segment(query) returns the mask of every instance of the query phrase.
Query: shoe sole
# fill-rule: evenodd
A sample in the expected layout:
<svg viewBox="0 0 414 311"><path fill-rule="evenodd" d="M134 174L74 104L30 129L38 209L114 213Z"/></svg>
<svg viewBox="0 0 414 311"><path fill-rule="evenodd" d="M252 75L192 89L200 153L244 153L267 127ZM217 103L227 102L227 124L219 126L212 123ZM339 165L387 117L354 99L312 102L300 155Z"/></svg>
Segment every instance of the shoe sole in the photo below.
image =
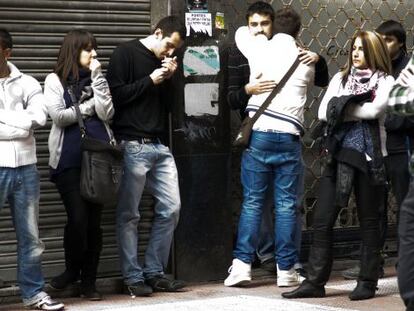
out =
<svg viewBox="0 0 414 311"><path fill-rule="evenodd" d="M131 298L142 297L147 297L152 295L153 293L154 292L143 293L139 293L141 294L136 295L132 293L128 290L127 290L123 292L125 293L123 294L125 294L131 297Z"/></svg>
<svg viewBox="0 0 414 311"><path fill-rule="evenodd" d="M56 287L49 283L49 287L54 290L58 291L62 291L66 289L75 283L76 282L74 282L70 284L65 287L61 288Z"/></svg>
<svg viewBox="0 0 414 311"><path fill-rule="evenodd" d="M97 298L99 297L93 298L87 297L86 295L82 295L81 293L80 298L81 298L91 301L100 301L104 299L101 297Z"/></svg>
<svg viewBox="0 0 414 311"><path fill-rule="evenodd" d="M277 286L280 287L291 287L298 286L302 283L298 281L293 281L291 282L277 282Z"/></svg>
<svg viewBox="0 0 414 311"><path fill-rule="evenodd" d="M234 283L224 283L224 286L228 287L232 287L245 286L250 284L251 282L251 280L241 280L241 281Z"/></svg>
<svg viewBox="0 0 414 311"><path fill-rule="evenodd" d="M354 276L342 275L345 280L357 280L358 278L358 276Z"/></svg>

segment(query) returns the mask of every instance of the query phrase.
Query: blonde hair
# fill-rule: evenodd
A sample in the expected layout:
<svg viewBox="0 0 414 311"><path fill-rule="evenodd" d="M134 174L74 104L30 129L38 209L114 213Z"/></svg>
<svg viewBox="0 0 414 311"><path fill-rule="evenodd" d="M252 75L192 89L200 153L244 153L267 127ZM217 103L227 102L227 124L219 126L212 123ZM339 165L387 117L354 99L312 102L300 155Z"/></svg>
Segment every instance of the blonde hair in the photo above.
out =
<svg viewBox="0 0 414 311"><path fill-rule="evenodd" d="M392 70L391 59L386 44L382 38L377 32L371 31L358 31L353 37L351 41L350 48L350 52L348 57L348 61L345 68L342 72L343 78L344 83L345 83L350 73L352 66L352 52L354 43L356 38L360 38L362 42L363 49L364 55L368 68L374 71L378 70L388 74L392 74Z"/></svg>

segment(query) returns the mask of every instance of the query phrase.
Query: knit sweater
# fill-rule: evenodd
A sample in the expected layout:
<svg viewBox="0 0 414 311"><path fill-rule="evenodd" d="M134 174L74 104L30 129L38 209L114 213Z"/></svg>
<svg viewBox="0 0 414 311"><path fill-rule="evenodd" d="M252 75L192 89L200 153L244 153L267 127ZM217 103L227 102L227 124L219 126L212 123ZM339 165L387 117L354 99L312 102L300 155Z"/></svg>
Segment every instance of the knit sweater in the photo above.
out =
<svg viewBox="0 0 414 311"><path fill-rule="evenodd" d="M115 110L113 126L114 132L118 140L135 140L141 137L156 137L161 138L168 133L168 115L169 105L173 100L172 96L174 95L170 87L170 81L166 80L159 84L154 85L150 75L154 70L161 67L161 60L157 58L153 52L143 45L139 39L135 39L121 44L114 51L111 57L108 67L107 77L113 98Z"/></svg>
<svg viewBox="0 0 414 311"><path fill-rule="evenodd" d="M53 121L51 130L48 141L50 155L49 164L52 168L56 169L58 165L61 156L64 137L64 130L67 126L78 123L74 105L67 108L64 97L64 89L59 78L55 73L51 73L46 78L45 82L44 93L47 99L47 110ZM92 80L91 85L94 96L90 99L83 102L79 107L83 118L87 118L96 114L103 121L109 122L113 116L114 112L111 95L107 81L100 70L92 71L91 78Z"/></svg>
<svg viewBox="0 0 414 311"><path fill-rule="evenodd" d="M35 139L33 135L33 129L46 124L47 114L45 104L46 101L43 95L39 82L32 77L20 72L12 63L8 62L8 66L11 72L9 76L1 82L0 91L0 167L9 167L14 168L26 165L37 163Z"/></svg>
<svg viewBox="0 0 414 311"><path fill-rule="evenodd" d="M263 35L258 35L254 36L249 33L248 27L244 26L238 29L235 36L237 46L244 56L248 59L251 73L250 78L250 82L260 74L262 79L267 80L273 80L277 83L281 80L297 57L299 52L295 39L291 36L283 33L279 33L275 35L269 40ZM255 123L253 127L254 130L275 130L295 134L303 133L304 129L304 108L307 98L307 88L313 82L315 69L313 64L309 65L305 65L301 63L297 68L285 85L274 98L269 106L266 110ZM258 110L269 94L268 92L258 95L254 95L250 98L246 109L251 115Z"/></svg>

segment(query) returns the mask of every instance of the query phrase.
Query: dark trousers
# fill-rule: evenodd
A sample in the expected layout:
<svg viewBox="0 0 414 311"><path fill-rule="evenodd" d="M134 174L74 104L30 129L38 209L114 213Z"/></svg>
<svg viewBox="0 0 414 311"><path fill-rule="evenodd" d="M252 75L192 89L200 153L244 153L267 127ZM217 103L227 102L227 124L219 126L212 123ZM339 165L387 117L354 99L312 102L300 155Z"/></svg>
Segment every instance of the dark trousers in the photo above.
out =
<svg viewBox="0 0 414 311"><path fill-rule="evenodd" d="M102 243L102 232L100 227L102 206L87 201L82 198L80 194L80 169L68 169L59 174L56 179L56 185L62 199L67 215L67 223L64 230L64 244L66 269L72 273L78 275L80 274L81 280L84 285L95 284L97 270Z"/></svg>
<svg viewBox="0 0 414 311"><path fill-rule="evenodd" d="M405 197L407 194L409 187L410 180L410 176L408 168L409 161L409 157L407 153L398 153L396 154L390 154L385 158L385 162L387 175L387 179L390 184L390 188L395 197L398 209L397 214L397 225L399 220L399 210ZM380 219L381 241L381 249L384 246L386 238L387 233L388 217L388 195L386 195L385 202L382 206L383 207L380 211L381 214Z"/></svg>
<svg viewBox="0 0 414 311"><path fill-rule="evenodd" d="M368 176L360 171L356 170L354 180L354 189L358 216L360 224L363 250L367 250L366 253L371 253L376 257L379 252L380 243L379 234L379 205L383 203L385 192L385 186L373 186ZM335 203L336 181L336 170L334 166L327 166L321 179L319 187L318 204L315 210L313 220L313 247L320 249L328 249L332 248L333 238L333 228L341 208ZM378 267L373 267L367 271L363 271L366 269L361 268L360 279L370 281L376 282L378 278ZM326 269L331 269L329 263L332 258L326 259L327 265ZM362 263L361 267L366 267L368 263ZM332 257L332 252L328 252ZM375 258L375 263L379 258ZM362 260L371 260L366 258ZM328 278L330 273L327 273Z"/></svg>
<svg viewBox="0 0 414 311"><path fill-rule="evenodd" d="M399 255L397 271L400 294L408 310L413 311L414 309L414 182L410 182L409 191L405 199L402 204L400 212L398 232L399 236Z"/></svg>

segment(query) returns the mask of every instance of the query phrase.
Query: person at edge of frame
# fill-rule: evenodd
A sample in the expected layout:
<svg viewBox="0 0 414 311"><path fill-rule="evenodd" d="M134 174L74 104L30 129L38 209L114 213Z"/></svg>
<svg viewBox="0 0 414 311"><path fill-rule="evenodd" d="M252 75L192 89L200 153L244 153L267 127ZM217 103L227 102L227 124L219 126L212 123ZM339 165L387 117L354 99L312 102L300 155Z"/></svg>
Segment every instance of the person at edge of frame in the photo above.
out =
<svg viewBox="0 0 414 311"><path fill-rule="evenodd" d="M408 192L400 208L398 230L399 248L398 255L397 276L400 295L403 300L406 307L406 311L414 311L414 220L414 179L411 178ZM389 111L401 116L414 116L414 57L412 56L406 67L402 70L393 87L390 93L389 102ZM410 162L410 173L412 177L414 173L414 159L412 155Z"/></svg>
<svg viewBox="0 0 414 311"><path fill-rule="evenodd" d="M39 174L37 168L36 145L34 135L34 129L45 125L47 120L46 100L43 94L39 82L32 77L21 72L15 65L8 61L13 47L12 37L6 29L0 28L0 95L0 210L7 200L10 208L17 240L17 278L24 306L32 310L46 310L55 311L64 309L64 304L53 300L43 289L45 284L41 264L41 256L44 250L44 244L39 238L39 231L38 227L40 186Z"/></svg>

